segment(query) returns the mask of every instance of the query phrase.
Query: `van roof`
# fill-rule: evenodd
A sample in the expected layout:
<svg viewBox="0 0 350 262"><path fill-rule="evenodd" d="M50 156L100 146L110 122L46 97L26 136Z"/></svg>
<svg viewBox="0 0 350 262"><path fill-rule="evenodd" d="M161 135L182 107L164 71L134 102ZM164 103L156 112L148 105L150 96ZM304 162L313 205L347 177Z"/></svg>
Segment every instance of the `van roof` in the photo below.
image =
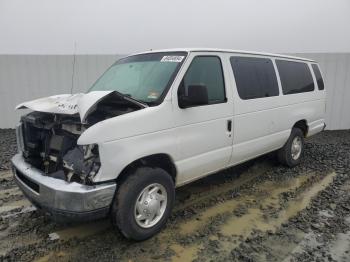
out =
<svg viewBox="0 0 350 262"><path fill-rule="evenodd" d="M277 57L290 59L301 60L310 62L314 62L316 61L310 59L298 57L279 54L261 52L248 51L240 50L222 49L210 48L176 48L172 49L168 49L152 50L146 52L138 53L139 54L149 53L164 52L218 52L227 53L244 54L259 55L264 56Z"/></svg>

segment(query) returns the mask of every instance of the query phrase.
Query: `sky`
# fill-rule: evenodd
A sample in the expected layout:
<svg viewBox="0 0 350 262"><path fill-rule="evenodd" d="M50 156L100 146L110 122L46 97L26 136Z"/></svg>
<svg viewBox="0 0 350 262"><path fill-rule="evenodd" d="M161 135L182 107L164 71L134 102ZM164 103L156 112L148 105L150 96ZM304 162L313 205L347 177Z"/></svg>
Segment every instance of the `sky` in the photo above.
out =
<svg viewBox="0 0 350 262"><path fill-rule="evenodd" d="M110 0L0 0L0 54L125 54L153 49L184 47L209 47L286 53L319 52L350 52L350 0L199 0L130 0L126 1Z"/></svg>

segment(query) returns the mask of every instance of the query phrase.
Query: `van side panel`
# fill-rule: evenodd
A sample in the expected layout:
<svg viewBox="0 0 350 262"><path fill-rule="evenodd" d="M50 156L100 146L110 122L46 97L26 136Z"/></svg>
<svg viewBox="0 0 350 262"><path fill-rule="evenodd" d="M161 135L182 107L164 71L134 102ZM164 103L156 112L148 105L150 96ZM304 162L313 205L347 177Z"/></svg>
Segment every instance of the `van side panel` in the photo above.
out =
<svg viewBox="0 0 350 262"><path fill-rule="evenodd" d="M280 77L276 74L279 87L279 95L246 100L241 99L237 91L234 75L230 66L229 58L234 54L221 54L225 78L227 97L227 103L217 104L195 108L179 109L177 102L177 88L186 70L186 66L181 70L179 76L175 80L165 100L160 106L143 110L136 114L132 118L123 116L105 121L103 133L97 126L85 134L85 143L98 143L102 162L100 171L95 178L95 182L111 179L115 179L126 166L138 159L149 155L162 153L169 155L174 162L177 170L177 186L179 186L220 170L237 164L280 148L285 144L295 123L301 120L306 120L308 127L308 137L322 130L324 126L325 102L326 92L315 87L315 91L288 95L282 95ZM226 127L228 119L232 119L232 138Z"/></svg>
<svg viewBox="0 0 350 262"><path fill-rule="evenodd" d="M292 126L300 120L306 120L309 129L307 135L310 136L323 130L324 126L325 102L325 92L317 89L317 85L315 83L315 90L310 92L299 93L287 95L283 95L280 78L277 70L276 70L280 91L279 96L244 100L240 99L235 85L233 89L234 93L234 131L233 150L230 165L234 165L280 148L285 144L290 134Z"/></svg>

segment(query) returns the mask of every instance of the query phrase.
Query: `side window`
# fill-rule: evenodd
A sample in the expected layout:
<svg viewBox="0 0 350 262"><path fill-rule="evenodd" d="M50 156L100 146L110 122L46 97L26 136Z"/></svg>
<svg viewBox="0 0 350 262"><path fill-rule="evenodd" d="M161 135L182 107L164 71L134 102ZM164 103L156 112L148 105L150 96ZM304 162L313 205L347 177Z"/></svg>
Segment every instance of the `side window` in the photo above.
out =
<svg viewBox="0 0 350 262"><path fill-rule="evenodd" d="M319 68L316 64L312 64L312 68L317 82L318 88L320 90L324 90L324 82L321 75Z"/></svg>
<svg viewBox="0 0 350 262"><path fill-rule="evenodd" d="M302 62L289 61L283 60L276 60L276 62L280 77L282 86L283 93L284 95L300 93L305 92L309 92L314 90L314 83L312 77L311 72L307 64Z"/></svg>
<svg viewBox="0 0 350 262"><path fill-rule="evenodd" d="M233 72L235 77L237 89L240 98L245 100L259 98L275 96L279 96L279 91L276 74L271 59L264 58L244 57L231 57L230 60Z"/></svg>
<svg viewBox="0 0 350 262"><path fill-rule="evenodd" d="M179 87L178 92L178 96L187 96L188 92L187 91L189 86L194 85L203 85L207 87L208 93L208 100L209 104L212 104L226 102L225 89L224 79L221 62L220 58L215 56L196 56L193 60L184 77Z"/></svg>

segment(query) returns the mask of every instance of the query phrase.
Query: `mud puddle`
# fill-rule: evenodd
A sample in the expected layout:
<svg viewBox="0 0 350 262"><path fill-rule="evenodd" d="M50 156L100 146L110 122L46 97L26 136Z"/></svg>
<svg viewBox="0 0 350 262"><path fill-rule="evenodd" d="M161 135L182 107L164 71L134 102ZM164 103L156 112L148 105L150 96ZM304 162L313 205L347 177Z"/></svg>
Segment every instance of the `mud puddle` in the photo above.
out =
<svg viewBox="0 0 350 262"><path fill-rule="evenodd" d="M0 231L0 256L5 254L11 250L18 248L24 247L30 245L40 242L40 237L39 239L35 232L28 232L20 235L14 234L16 229L19 225L18 222L15 222L11 224L4 230Z"/></svg>
<svg viewBox="0 0 350 262"><path fill-rule="evenodd" d="M0 199L4 200L5 199L8 197L18 195L22 195L22 194L19 188L8 188L10 189L5 189L0 191Z"/></svg>
<svg viewBox="0 0 350 262"><path fill-rule="evenodd" d="M298 188L309 179L316 174L307 174L287 181L279 182L273 182L269 181L264 183L258 187L257 192L227 201L214 206L206 210L198 215L193 219L184 223L180 227L180 233L185 234L192 234L206 225L208 221L221 214L227 213L231 213L241 206L253 205L253 207L247 209L245 215L238 217L234 216L227 221L221 228L221 232L225 235L246 235L254 229L265 231L274 229L306 207L314 196L332 182L335 173L330 173L321 180L313 185L295 199L289 202L287 206L280 211L277 218L268 218L264 213L264 209L275 209L277 210L281 208L278 197L281 193L292 191Z"/></svg>
<svg viewBox="0 0 350 262"><path fill-rule="evenodd" d="M228 235L236 235L247 236L254 229L262 231L267 231L269 230L274 231L289 219L308 206L312 198L316 196L321 191L331 183L336 174L334 172L327 175L320 181L314 184L309 188L303 192L294 199L286 203L286 206L276 214L277 218L265 216L263 210L256 208L248 209L247 214L239 218L234 217L228 220L221 229L222 233ZM288 183L280 185L279 183L272 185L266 187L262 184L262 189L269 193L269 196L261 202L262 206L279 210L282 206L278 203L278 196L282 193L297 189L303 182L307 180L307 176L290 180Z"/></svg>
<svg viewBox="0 0 350 262"><path fill-rule="evenodd" d="M185 247L178 244L173 244L169 247L175 252L175 254L171 259L171 261L176 262L191 261L197 258L197 252L203 247L200 245L194 245L189 247Z"/></svg>
<svg viewBox="0 0 350 262"><path fill-rule="evenodd" d="M0 215L4 213L6 213L13 210L17 210L23 208L31 206L31 204L28 200L23 198L23 199L18 200L14 201L7 202L2 204L2 206L0 206Z"/></svg>
<svg viewBox="0 0 350 262"><path fill-rule="evenodd" d="M272 164L269 162L258 162L247 170L236 179L229 181L224 181L223 183L216 181L216 183L210 183L211 179L215 179L215 175L208 178L206 178L210 181L201 181L183 187L178 190L177 194L178 194L177 198L181 200L184 196L189 195L182 204L175 205L173 212L179 211L197 204L201 204L211 198L214 198L221 195L234 190L252 181L260 175L265 172L269 169L272 168ZM220 182L220 177L217 178Z"/></svg>
<svg viewBox="0 0 350 262"><path fill-rule="evenodd" d="M223 217L225 222L219 224L210 239L215 241L215 235L224 236L220 238L221 254L228 253L237 246L255 231L265 232L269 232L273 233L291 218L295 216L301 211L308 207L312 199L321 191L331 184L336 173L332 172L320 179L316 174L312 173L303 175L286 181L276 182L267 181L258 186L254 192L219 204L204 211L190 220L179 225L179 233L187 235L192 235L202 231L213 221L219 217ZM281 201L280 196L284 193L294 192L304 187L302 191L292 199L286 202ZM193 250L197 246L190 246L191 254L190 252L189 261L193 260L197 256ZM244 214L235 215L235 211L241 207L247 207L243 212ZM283 243L289 247L285 251L291 251L294 246L290 243ZM299 233L299 239L303 239L303 234L299 232L294 232L297 236ZM309 186L311 180L317 180ZM196 252L200 252L199 247Z"/></svg>
<svg viewBox="0 0 350 262"><path fill-rule="evenodd" d="M96 234L108 229L112 229L112 227L111 223L109 219L104 219L106 220L100 220L95 222L87 223L86 224L69 227L58 231L53 232L48 235L50 239L54 240L58 239L63 240L68 240L74 238L85 238Z"/></svg>
<svg viewBox="0 0 350 262"><path fill-rule="evenodd" d="M0 180L11 180L13 176L12 172L10 171L0 171Z"/></svg>
<svg viewBox="0 0 350 262"><path fill-rule="evenodd" d="M46 255L45 256L34 260L34 262L45 262L54 261L69 260L69 255L65 252L61 251L59 252L52 252Z"/></svg>

